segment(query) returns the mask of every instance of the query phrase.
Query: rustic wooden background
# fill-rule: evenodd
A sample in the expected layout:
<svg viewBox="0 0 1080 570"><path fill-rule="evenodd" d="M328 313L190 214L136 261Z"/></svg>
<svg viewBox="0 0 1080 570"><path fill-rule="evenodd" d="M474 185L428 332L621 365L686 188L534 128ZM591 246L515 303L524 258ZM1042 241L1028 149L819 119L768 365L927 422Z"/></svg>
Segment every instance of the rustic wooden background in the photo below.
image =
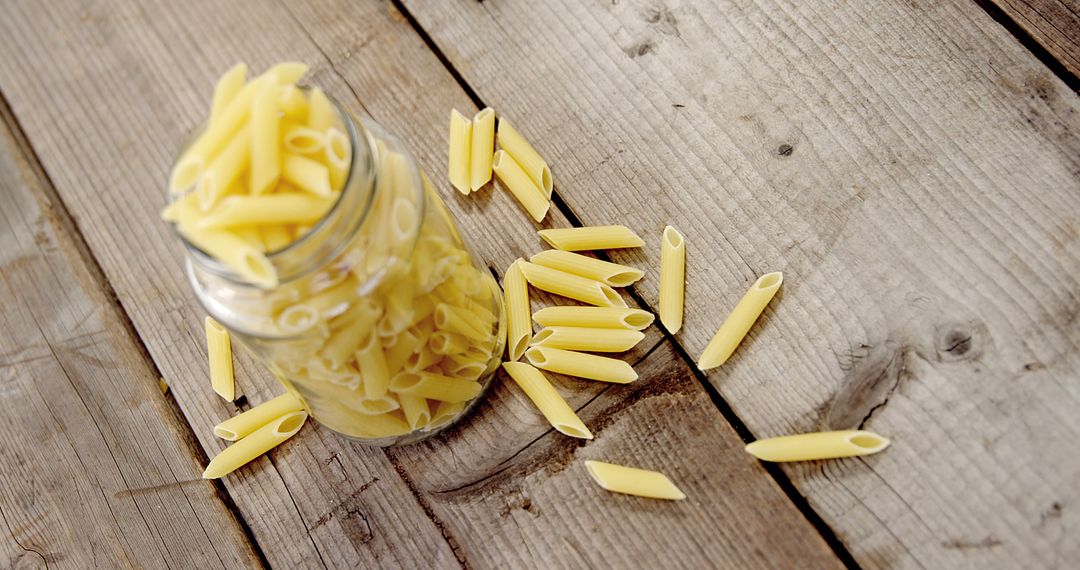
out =
<svg viewBox="0 0 1080 570"><path fill-rule="evenodd" d="M1080 101L1080 11L1075 0L847 0L804 2L783 0L319 1L155 2L1 0L0 7L0 430L0 567L167 567L665 567L1066 568L1080 560ZM214 78L237 60L259 69L285 58L309 62L314 82L403 137L436 181L444 176L448 111L489 105L513 120L553 164L558 199L545 227L625 222L647 238L650 247L614 257L648 271L631 292L636 305L655 309L660 229L669 222L686 233L689 254L686 326L675 338L655 330L631 357L643 378L627 387L560 379L560 387L598 437L587 444L555 434L503 377L477 414L442 438L396 450L368 449L312 426L287 445L217 483L198 478L208 457L223 448L210 426L280 391L247 357L238 359L239 406L226 404L208 388L200 310L183 280L179 247L158 217L167 168L187 130L202 117ZM541 248L535 228L499 188L462 198L440 181L441 192L480 256L495 269ZM892 449L871 458L776 466L754 462L740 447L756 438L822 428L870 428L894 440ZM784 270L786 286L729 365L704 376L691 365L724 314L758 273ZM677 504L606 494L586 479L582 459L610 459L668 471L690 497Z"/></svg>

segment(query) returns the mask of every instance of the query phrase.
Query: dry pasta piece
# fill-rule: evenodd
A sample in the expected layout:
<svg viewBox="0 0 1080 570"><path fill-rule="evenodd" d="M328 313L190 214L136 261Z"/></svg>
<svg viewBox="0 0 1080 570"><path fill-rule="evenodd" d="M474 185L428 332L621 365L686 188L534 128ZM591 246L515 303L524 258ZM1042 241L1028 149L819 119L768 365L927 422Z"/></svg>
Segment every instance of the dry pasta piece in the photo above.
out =
<svg viewBox="0 0 1080 570"><path fill-rule="evenodd" d="M282 178L294 184L300 189L316 196L327 197L332 195L329 168L325 165L312 159L297 154L286 154L283 161Z"/></svg>
<svg viewBox="0 0 1080 570"><path fill-rule="evenodd" d="M301 62L284 62L273 65L265 74L275 78L278 84L294 84L308 72L310 66Z"/></svg>
<svg viewBox="0 0 1080 570"><path fill-rule="evenodd" d="M251 135L250 148L251 153L249 173L249 191L256 195L264 193L276 185L281 175L281 119L278 93L273 89L266 89L255 98L252 107L249 125Z"/></svg>
<svg viewBox="0 0 1080 570"><path fill-rule="evenodd" d="M233 401L235 397L235 387L230 337L228 331L218 322L208 316L204 319L204 325L208 348L208 354L211 384L216 393L228 401Z"/></svg>
<svg viewBox="0 0 1080 570"><path fill-rule="evenodd" d="M471 121L455 109L451 110L448 159L448 173L451 184L461 193L466 195L470 193L471 189L470 172L470 158L472 125Z"/></svg>
<svg viewBox="0 0 1080 570"><path fill-rule="evenodd" d="M644 276L644 272L635 268L605 261L572 252L557 250L546 250L532 256L529 260L533 263L560 270L604 283L612 287L626 287L639 280Z"/></svg>
<svg viewBox="0 0 1080 570"><path fill-rule="evenodd" d="M337 112L329 99L321 89L317 87L313 87L310 92L308 102L308 115L307 126L315 131L323 133L327 132L337 121Z"/></svg>
<svg viewBox="0 0 1080 570"><path fill-rule="evenodd" d="M336 128L330 128L326 132L324 151L329 172L331 188L335 190L342 190L349 174L352 155L352 148L348 135Z"/></svg>
<svg viewBox="0 0 1080 570"><path fill-rule="evenodd" d="M210 163L207 169L199 179L196 188L200 208L204 211L210 210L217 202L239 179L243 171L248 168L250 161L250 144L251 138L249 129L243 128L227 143L221 152Z"/></svg>
<svg viewBox="0 0 1080 570"><path fill-rule="evenodd" d="M245 195L229 196L224 199L212 210L198 220L195 225L200 228L217 229L239 226L264 226L270 224L302 224L315 222L322 218L335 202L334 197L323 197L297 193L277 193L265 195Z"/></svg>
<svg viewBox="0 0 1080 570"><path fill-rule="evenodd" d="M528 176L518 163L502 149L493 154L493 170L509 191L535 221L539 223L546 217L550 204L548 199L543 192Z"/></svg>
<svg viewBox="0 0 1080 570"><path fill-rule="evenodd" d="M394 377L390 385L390 390L395 393L422 397L443 402L462 402L470 400L478 396L482 388L478 382L456 378L429 372L403 372Z"/></svg>
<svg viewBox="0 0 1080 570"><path fill-rule="evenodd" d="M367 338L371 334L381 314L381 307L369 299L366 299L341 317L345 322L341 329L333 332L321 351L321 355L332 369L339 370L352 357L355 351Z"/></svg>
<svg viewBox="0 0 1080 570"><path fill-rule="evenodd" d="M560 396L553 386L541 372L529 364L518 362L506 362L502 366L514 381L520 387L553 427L561 433L573 437L584 439L593 439L593 435L564 399Z"/></svg>
<svg viewBox="0 0 1080 570"><path fill-rule="evenodd" d="M420 429L426 427L431 421L431 411L426 398L405 394L399 394L398 397L401 405L401 409L411 429Z"/></svg>
<svg viewBox="0 0 1080 570"><path fill-rule="evenodd" d="M308 416L307 412L299 411L286 414L272 421L236 442L221 452L210 461L203 474L203 479L217 479L237 469L270 450L296 434L304 424Z"/></svg>
<svg viewBox="0 0 1080 570"><path fill-rule="evenodd" d="M208 122L213 122L244 87L248 70L247 65L241 62L235 65L221 76L215 86Z"/></svg>
<svg viewBox="0 0 1080 570"><path fill-rule="evenodd" d="M519 259L512 264L505 274L503 282L508 341L507 345L510 361L517 361L522 357L532 336L532 326L530 320L530 305L527 282L518 264L523 260Z"/></svg>
<svg viewBox="0 0 1080 570"><path fill-rule="evenodd" d="M260 233L265 247L265 251L269 253L278 251L289 245L292 241L290 230L286 225L278 224L267 225L260 228Z"/></svg>
<svg viewBox="0 0 1080 570"><path fill-rule="evenodd" d="M307 101L299 88L292 84L282 85L278 91L277 99L284 118L294 121L302 121L306 119L307 113Z"/></svg>
<svg viewBox="0 0 1080 570"><path fill-rule="evenodd" d="M670 333L675 334L681 329L683 321L685 286L685 241L682 235L670 225L664 229L662 241L659 292L659 314L661 322Z"/></svg>
<svg viewBox="0 0 1080 570"><path fill-rule="evenodd" d="M217 424L214 428L215 435L229 441L236 441L246 436L275 419L290 413L304 410L303 404L290 393L285 393Z"/></svg>
<svg viewBox="0 0 1080 570"><path fill-rule="evenodd" d="M460 416L465 407L465 402L439 402L433 411L431 420L427 426L427 430L433 430L445 426Z"/></svg>
<svg viewBox="0 0 1080 570"><path fill-rule="evenodd" d="M884 450L891 442L887 439L870 431L845 430L791 435L759 440L749 444L745 448L748 453L764 461L777 462L804 461L870 455Z"/></svg>
<svg viewBox="0 0 1080 570"><path fill-rule="evenodd" d="M317 153L325 147L327 137L325 132L321 132L300 124L288 124L284 126L283 145L285 150L291 153L298 154L312 155Z"/></svg>
<svg viewBox="0 0 1080 570"><path fill-rule="evenodd" d="M199 230L181 225L181 232L188 241L211 257L219 260L247 281L259 287L270 288L277 286L278 280L276 269L265 255L249 243L231 232L218 230Z"/></svg>
<svg viewBox="0 0 1080 570"><path fill-rule="evenodd" d="M639 309L614 307L554 306L541 309L532 315L533 320L538 324L549 327L556 326L589 327L594 328L643 330L654 322L654 316L649 312Z"/></svg>
<svg viewBox="0 0 1080 570"><path fill-rule="evenodd" d="M625 300L609 286L600 282L529 262L521 260L516 262L529 284L539 289L596 306L606 306L627 307Z"/></svg>
<svg viewBox="0 0 1080 570"><path fill-rule="evenodd" d="M478 342L484 342L490 340L491 334L479 329L473 321L477 315L445 303L439 303L434 312L434 323L440 330L453 332L464 336Z"/></svg>
<svg viewBox="0 0 1080 570"><path fill-rule="evenodd" d="M576 251L643 247L644 241L631 230L625 226L619 225L597 226L540 230L538 233L542 239L554 248L565 251Z"/></svg>
<svg viewBox="0 0 1080 570"><path fill-rule="evenodd" d="M626 329L611 329L555 326L544 328L534 336L530 346L537 346L579 351L596 352L623 352L631 349L644 338L644 334L638 331Z"/></svg>
<svg viewBox="0 0 1080 570"><path fill-rule="evenodd" d="M502 149L511 156L533 182L533 184L543 192L545 198L550 198L553 190L553 182L551 172L546 162L532 146L513 127L508 120L502 119L499 122L497 140Z"/></svg>
<svg viewBox="0 0 1080 570"><path fill-rule="evenodd" d="M493 110L489 107L478 112L474 117L472 123L470 150L470 163L469 170L471 191L477 191L491 180L494 149L495 131L495 115Z"/></svg>
<svg viewBox="0 0 1080 570"><path fill-rule="evenodd" d="M745 337L748 332L782 284L783 276L781 272L774 272L762 276L753 284L721 326L704 350L698 361L698 367L702 371L717 367L726 362Z"/></svg>
<svg viewBox="0 0 1080 570"><path fill-rule="evenodd" d="M533 347L526 351L525 356L533 366L544 370L577 377L613 383L623 384L635 381L639 376L627 362L617 359L559 349L543 347Z"/></svg>
<svg viewBox="0 0 1080 570"><path fill-rule="evenodd" d="M400 409L395 411L378 415L366 415L350 418L350 427L355 429L354 436L367 438L379 438L396 437L413 431Z"/></svg>
<svg viewBox="0 0 1080 570"><path fill-rule="evenodd" d="M379 341L377 335L369 334L368 340L355 354L356 364L363 379L362 384L365 398L370 400L384 397L388 390L391 376L385 358L385 354Z"/></svg>
<svg viewBox="0 0 1080 570"><path fill-rule="evenodd" d="M667 476L659 472L647 470L590 460L585 460L587 472L597 484L606 490L613 492L649 498L672 500L684 500L686 496Z"/></svg>
<svg viewBox="0 0 1080 570"><path fill-rule="evenodd" d="M379 416L400 409L400 403L394 394L388 394L375 398L366 398L357 399L353 396L348 399L343 400L348 407L362 414L372 416Z"/></svg>

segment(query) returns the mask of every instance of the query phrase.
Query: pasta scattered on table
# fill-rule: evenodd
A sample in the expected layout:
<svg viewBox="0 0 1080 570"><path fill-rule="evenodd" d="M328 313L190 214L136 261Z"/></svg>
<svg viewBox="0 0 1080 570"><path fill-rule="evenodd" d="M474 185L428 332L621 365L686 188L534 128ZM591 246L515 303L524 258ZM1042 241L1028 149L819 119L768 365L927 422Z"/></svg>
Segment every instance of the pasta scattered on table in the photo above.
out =
<svg viewBox="0 0 1080 570"><path fill-rule="evenodd" d="M784 462L818 460L869 455L877 453L889 446L889 440L873 432L858 430L844 430L783 436L755 441L746 446L746 451L761 460L773 462Z"/></svg>
<svg viewBox="0 0 1080 570"><path fill-rule="evenodd" d="M687 496L665 475L658 472L591 460L586 460L585 465L589 474L596 483L604 489L613 492L648 498L671 500L683 500Z"/></svg>

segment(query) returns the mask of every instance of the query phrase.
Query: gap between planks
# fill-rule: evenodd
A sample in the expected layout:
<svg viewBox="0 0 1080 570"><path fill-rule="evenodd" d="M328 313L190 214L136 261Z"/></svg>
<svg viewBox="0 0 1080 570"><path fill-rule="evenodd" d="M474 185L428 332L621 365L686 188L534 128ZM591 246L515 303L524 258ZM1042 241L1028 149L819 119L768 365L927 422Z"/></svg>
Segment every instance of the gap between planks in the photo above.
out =
<svg viewBox="0 0 1080 570"><path fill-rule="evenodd" d="M835 532L813 508L805 496L798 491L788 476L776 464L760 462L773 480L813 527L847 568L860 568L854 557ZM741 420L719 392L707 379L686 350L669 331L658 322L655 325L664 337L651 349L650 353L663 342L670 342L674 350L690 369L695 378L708 394L714 404L728 423L746 444L756 439L745 423ZM404 16L407 21L475 105L481 109L488 106L445 55L443 51L400 0L391 0L392 5ZM557 186L552 193L552 203L566 218L572 227L583 227L581 220L560 195ZM658 312L637 291L635 287L631 286L624 289L642 307L653 313ZM599 252L599 258L611 261L606 252Z"/></svg>
<svg viewBox="0 0 1080 570"><path fill-rule="evenodd" d="M22 125L14 113L5 94L0 90L0 120L9 131L16 145L16 151L22 154L40 182L45 207L50 210L56 223L56 229L69 237L75 250L94 283L102 293L107 303L111 305L136 351L155 377L162 378L161 373L141 337L136 330L129 314L105 275L98 260L87 244L82 232L63 199L56 190L53 181L43 166ZM174 398L163 392L164 407L173 418L177 433L183 441L188 452L203 466L208 462L208 456L198 442L193 429ZM215 495L223 504L242 531L260 566L264 568L270 568L269 562L249 525L220 480L211 481ZM147 489L127 489L133 495ZM190 482L181 480L178 485Z"/></svg>

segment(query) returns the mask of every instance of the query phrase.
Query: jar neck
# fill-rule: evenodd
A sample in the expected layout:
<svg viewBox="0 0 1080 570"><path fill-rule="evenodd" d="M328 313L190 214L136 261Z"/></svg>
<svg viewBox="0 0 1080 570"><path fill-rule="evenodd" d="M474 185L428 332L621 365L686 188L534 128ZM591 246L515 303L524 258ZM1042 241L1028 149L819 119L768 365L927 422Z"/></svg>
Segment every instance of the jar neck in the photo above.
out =
<svg viewBox="0 0 1080 570"><path fill-rule="evenodd" d="M327 213L307 233L283 248L266 254L276 271L282 285L311 273L334 259L349 243L368 219L377 185L376 165L380 157L376 156L378 150L371 133L335 100L330 99L340 116L350 144L351 156L348 172L338 199ZM204 271L244 286L255 287L217 259L211 257L181 236L192 263L197 270Z"/></svg>

